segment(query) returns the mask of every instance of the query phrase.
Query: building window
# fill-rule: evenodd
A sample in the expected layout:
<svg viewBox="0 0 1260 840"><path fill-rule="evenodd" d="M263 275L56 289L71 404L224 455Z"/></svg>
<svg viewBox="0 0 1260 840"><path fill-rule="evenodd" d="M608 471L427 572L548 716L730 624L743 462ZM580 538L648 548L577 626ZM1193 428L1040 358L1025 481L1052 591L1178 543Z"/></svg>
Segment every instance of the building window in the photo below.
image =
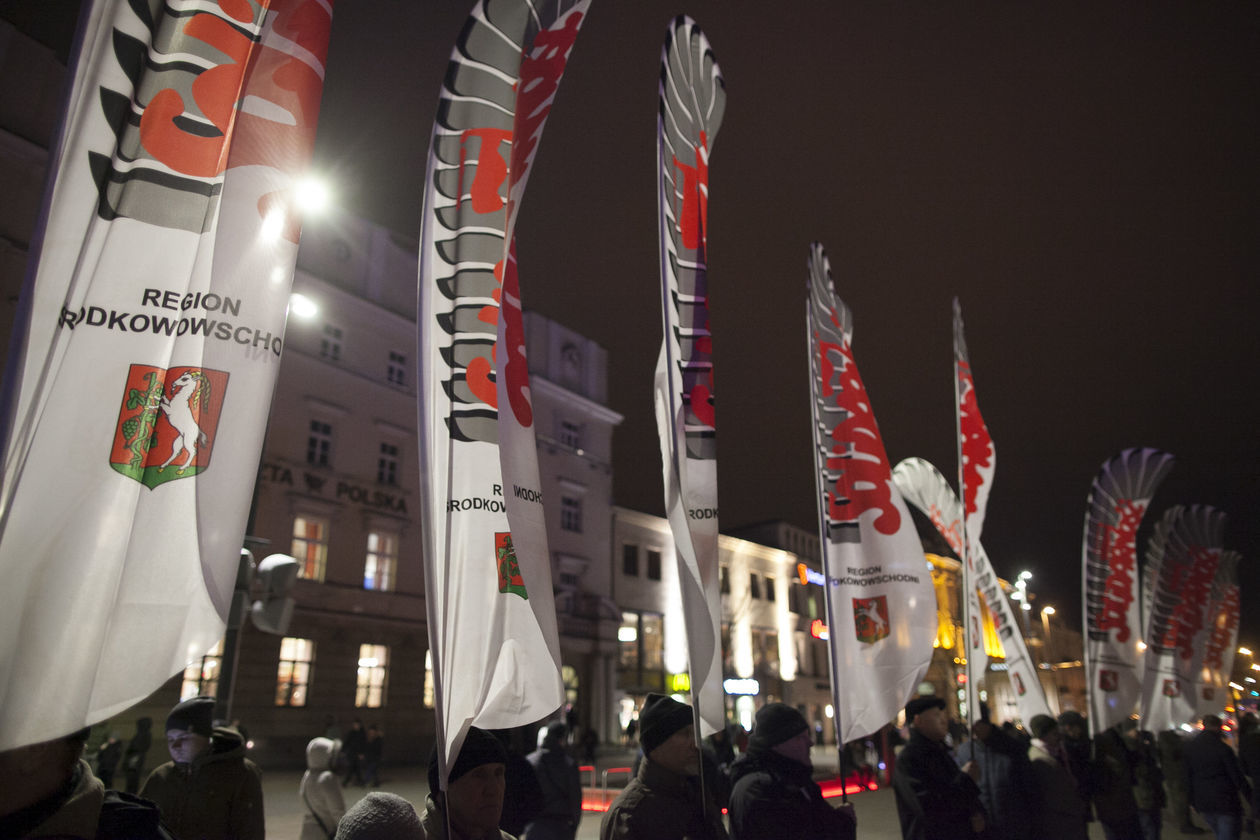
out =
<svg viewBox="0 0 1260 840"><path fill-rule="evenodd" d="M276 706L302 707L306 705L314 654L314 642L308 639L285 637L281 643L277 682Z"/></svg>
<svg viewBox="0 0 1260 840"><path fill-rule="evenodd" d="M222 651L223 643L221 639L214 647L203 656L190 662L184 669L180 695L181 701L198 696L216 696L222 660Z"/></svg>
<svg viewBox="0 0 1260 840"><path fill-rule="evenodd" d="M567 420L561 420L559 424L559 442L563 445L573 450L581 450L581 425Z"/></svg>
<svg viewBox="0 0 1260 840"><path fill-rule="evenodd" d="M323 330L320 349L320 357L334 361L339 361L341 356L342 329L327 323Z"/></svg>
<svg viewBox="0 0 1260 840"><path fill-rule="evenodd" d="M661 552L656 550L647 550L646 575L649 580L660 581L662 572L661 567Z"/></svg>
<svg viewBox="0 0 1260 840"><path fill-rule="evenodd" d="M324 580L327 555L329 526L326 519L298 515L294 520L292 547L292 555L299 563L299 577L319 581Z"/></svg>
<svg viewBox="0 0 1260 840"><path fill-rule="evenodd" d="M720 594L730 594L730 579L729 568L726 566L720 566Z"/></svg>
<svg viewBox="0 0 1260 840"><path fill-rule="evenodd" d="M395 351L390 351L389 354L387 370L387 379L390 383L401 386L405 385L405 381L407 368L405 355Z"/></svg>
<svg viewBox="0 0 1260 840"><path fill-rule="evenodd" d="M772 602L776 602L775 579L768 576L765 578L766 598L767 601Z"/></svg>
<svg viewBox="0 0 1260 840"><path fill-rule="evenodd" d="M388 664L388 647L381 645L361 644L358 662L355 704L356 708L379 708L384 705L384 698L387 680Z"/></svg>
<svg viewBox="0 0 1260 840"><path fill-rule="evenodd" d="M578 533L582 533L582 503L580 498L569 496L561 496L561 526L562 530Z"/></svg>
<svg viewBox="0 0 1260 840"><path fill-rule="evenodd" d="M308 446L306 459L308 464L319 466L329 466L332 431L331 424L318 420L312 420L310 424L310 434L308 438Z"/></svg>
<svg viewBox="0 0 1260 840"><path fill-rule="evenodd" d="M380 452L378 460L377 482L381 484L393 486L397 484L397 477L399 458L399 449L397 445L384 442L380 443Z"/></svg>
<svg viewBox="0 0 1260 840"><path fill-rule="evenodd" d="M655 613L623 612L622 623L618 631L619 651L618 667L622 674L622 684L634 686L663 685L663 675L664 661L663 616Z"/></svg>
<svg viewBox="0 0 1260 840"><path fill-rule="evenodd" d="M398 552L398 538L396 534L372 531L368 535L364 577L364 588L369 590L392 591L395 587L395 576Z"/></svg>
<svg viewBox="0 0 1260 840"><path fill-rule="evenodd" d="M629 544L623 545L623 575L637 577L639 573L639 554L637 545Z"/></svg>
<svg viewBox="0 0 1260 840"><path fill-rule="evenodd" d="M761 591L760 580L756 573L750 573L749 582L750 597L754 599L761 599Z"/></svg>

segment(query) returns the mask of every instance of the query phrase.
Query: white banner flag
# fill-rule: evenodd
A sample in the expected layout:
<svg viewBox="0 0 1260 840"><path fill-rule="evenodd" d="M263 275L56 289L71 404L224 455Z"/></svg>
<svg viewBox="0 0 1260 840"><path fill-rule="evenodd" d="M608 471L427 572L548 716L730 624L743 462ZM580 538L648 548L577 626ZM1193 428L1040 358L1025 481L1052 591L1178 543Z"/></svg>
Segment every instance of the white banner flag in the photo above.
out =
<svg viewBox="0 0 1260 840"><path fill-rule="evenodd" d="M1037 714L1052 715L1043 688L1038 677L1036 664L1030 655L1009 602L982 544L978 542L971 544L976 568L975 585L991 615L1005 655L1004 661L1021 719L1026 724ZM933 524L955 552L961 552L963 535L961 503L945 478L932 464L920 458L909 458L900 462L893 471L893 479L906 501L918 508ZM981 628L977 626L976 634L982 636Z"/></svg>
<svg viewBox="0 0 1260 840"><path fill-rule="evenodd" d="M709 153L725 109L725 90L717 61L703 33L693 20L681 15L671 23L662 52L658 128L658 193L662 295L663 339L654 381L655 412L661 441L666 510L675 544L685 625L687 629L691 689L703 736L725 727L721 659L715 399L707 287L707 218Z"/></svg>
<svg viewBox="0 0 1260 840"><path fill-rule="evenodd" d="M811 245L807 326L809 337L813 425L822 553L826 583L832 686L842 743L873 733L892 720L907 701L930 664L937 627L936 601L930 570L908 508L893 483L889 461L851 347L852 321L849 309L835 294L825 252L819 243Z"/></svg>
<svg viewBox="0 0 1260 840"><path fill-rule="evenodd" d="M428 620L436 687L442 780L470 725L491 729L529 724L550 714L562 704L561 662L538 467L512 230L542 132L589 1L543 3L530 0L482 0L474 9L453 50L441 94L429 155L419 268L421 384L419 402Z"/></svg>
<svg viewBox="0 0 1260 840"><path fill-rule="evenodd" d="M219 641L224 629L281 349L300 221L294 201L295 181L306 169L314 137L331 17L330 4L308 0L150 4L103 0L87 6L64 127L50 161L53 178L39 238L34 243L4 389L3 488L0 495L0 750L62 735L132 706Z"/></svg>
<svg viewBox="0 0 1260 840"><path fill-rule="evenodd" d="M1235 551L1223 551L1212 587L1204 625L1194 642L1194 660L1196 713L1200 718L1206 714L1223 715L1226 705L1232 701L1229 686L1238 632L1240 601L1240 591L1238 583L1238 566L1242 555Z"/></svg>

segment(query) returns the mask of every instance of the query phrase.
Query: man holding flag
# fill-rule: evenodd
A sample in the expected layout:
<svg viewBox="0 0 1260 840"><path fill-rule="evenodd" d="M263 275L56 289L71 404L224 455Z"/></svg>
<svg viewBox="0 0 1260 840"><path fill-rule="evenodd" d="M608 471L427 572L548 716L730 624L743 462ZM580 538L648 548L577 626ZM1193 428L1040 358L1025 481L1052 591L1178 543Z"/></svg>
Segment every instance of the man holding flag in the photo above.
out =
<svg viewBox="0 0 1260 840"><path fill-rule="evenodd" d="M936 696L919 696L906 704L905 715L911 734L909 742L898 757L892 780L903 840L962 840L982 836L986 826L986 817L976 782L980 773L978 765L971 760L960 768L955 762L945 741L950 726L944 699Z"/></svg>

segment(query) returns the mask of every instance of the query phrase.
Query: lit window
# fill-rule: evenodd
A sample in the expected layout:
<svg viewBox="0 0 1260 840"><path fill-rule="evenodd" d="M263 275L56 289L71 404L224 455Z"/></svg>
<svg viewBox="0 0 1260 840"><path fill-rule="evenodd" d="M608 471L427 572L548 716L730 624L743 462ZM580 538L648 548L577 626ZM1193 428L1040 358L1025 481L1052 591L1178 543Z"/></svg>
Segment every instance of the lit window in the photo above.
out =
<svg viewBox="0 0 1260 840"><path fill-rule="evenodd" d="M320 350L321 357L334 361L340 360L341 356L342 329L327 323L324 327Z"/></svg>
<svg viewBox="0 0 1260 840"><path fill-rule="evenodd" d="M581 426L568 420L561 420L559 426L559 442L570 449L577 450L581 449Z"/></svg>
<svg viewBox="0 0 1260 840"><path fill-rule="evenodd" d="M387 379L390 383L398 385L404 385L405 381L407 368L405 355L391 350L389 354L387 370Z"/></svg>
<svg viewBox="0 0 1260 840"><path fill-rule="evenodd" d="M380 708L384 703L384 697L387 680L388 662L388 647L381 645L361 644L358 663L355 704L356 708Z"/></svg>
<svg viewBox="0 0 1260 840"><path fill-rule="evenodd" d="M203 656L190 662L184 669L180 695L181 701L198 696L216 696L222 660L222 651L223 643L221 639L214 647Z"/></svg>
<svg viewBox="0 0 1260 840"><path fill-rule="evenodd" d="M425 650L425 671L423 693L422 701L425 708L435 708L435 685L433 675L433 670L431 650Z"/></svg>
<svg viewBox="0 0 1260 840"><path fill-rule="evenodd" d="M276 701L277 706L301 707L306 705L314 654L314 641L286 636L281 643L277 682Z"/></svg>
<svg viewBox="0 0 1260 840"><path fill-rule="evenodd" d="M327 520L313 517L297 516L294 520L292 547L292 555L299 563L299 577L319 581L324 579L327 555L329 526Z"/></svg>
<svg viewBox="0 0 1260 840"><path fill-rule="evenodd" d="M657 581L661 580L662 571L661 564L661 552L656 550L647 550L646 575L648 579Z"/></svg>
<svg viewBox="0 0 1260 840"><path fill-rule="evenodd" d="M632 576L637 577L639 573L639 563L638 546L633 544L627 544L623 546L623 574L627 576Z"/></svg>
<svg viewBox="0 0 1260 840"><path fill-rule="evenodd" d="M399 450L397 445L383 442L380 445L380 454L378 460L378 468L377 479L378 483L392 486L397 484L397 477L399 458Z"/></svg>
<svg viewBox="0 0 1260 840"><path fill-rule="evenodd" d="M310 434L308 438L308 446L306 459L308 464L319 466L329 466L332 431L331 424L317 420L312 420L310 424Z"/></svg>
<svg viewBox="0 0 1260 840"><path fill-rule="evenodd" d="M562 530L578 533L582 533L582 504L581 499L569 496L562 496L561 501L560 522Z"/></svg>
<svg viewBox="0 0 1260 840"><path fill-rule="evenodd" d="M394 534L373 531L369 533L364 575L364 589L387 591L393 590L398 552L398 537Z"/></svg>

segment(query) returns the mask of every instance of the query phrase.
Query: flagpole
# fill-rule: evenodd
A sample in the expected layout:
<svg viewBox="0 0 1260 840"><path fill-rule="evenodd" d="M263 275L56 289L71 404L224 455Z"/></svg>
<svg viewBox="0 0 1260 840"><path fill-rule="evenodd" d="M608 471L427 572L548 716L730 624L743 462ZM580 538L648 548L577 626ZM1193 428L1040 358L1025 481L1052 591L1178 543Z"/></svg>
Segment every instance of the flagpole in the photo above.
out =
<svg viewBox="0 0 1260 840"><path fill-rule="evenodd" d="M838 759L837 768L841 778L842 802L848 804L847 793L844 778L844 748L841 721L841 707L838 683L839 663L836 656L834 637L836 626L832 600L827 590L831 585L832 577L826 549L827 542L827 529L823 506L822 471L825 467L820 454L816 435L821 419L818 414L817 395L813 393L813 376L811 376L811 416L812 424L809 437L815 462L814 475L820 539L819 551L824 580L824 606L828 629L828 651L830 684L833 703L833 727L836 735ZM812 331L814 323L812 289L806 300L807 349L809 356L810 371L814 370L815 361L814 338Z"/></svg>
<svg viewBox="0 0 1260 840"><path fill-rule="evenodd" d="M973 690L972 674L970 606L971 579L968 560L969 542L966 524L967 502L963 457L963 442L961 424L961 396L958 369L957 328L958 302L956 297L954 303L955 320L954 325L954 355L952 375L954 383L954 397L959 497L962 516L961 563L959 607L962 614L963 636L963 658L965 686L964 695L967 699L966 727L970 733L977 711L971 701L974 695L978 700L978 693Z"/></svg>

